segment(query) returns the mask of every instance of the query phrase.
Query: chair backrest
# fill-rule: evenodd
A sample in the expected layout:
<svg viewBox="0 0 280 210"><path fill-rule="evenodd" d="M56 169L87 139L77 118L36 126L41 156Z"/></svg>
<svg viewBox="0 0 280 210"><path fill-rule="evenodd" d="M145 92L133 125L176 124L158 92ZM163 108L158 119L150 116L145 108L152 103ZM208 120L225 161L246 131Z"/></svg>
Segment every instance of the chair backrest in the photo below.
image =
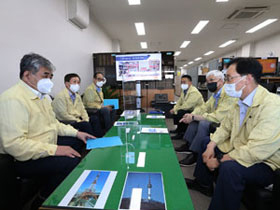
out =
<svg viewBox="0 0 280 210"><path fill-rule="evenodd" d="M155 94L155 102L158 103L168 102L168 94Z"/></svg>

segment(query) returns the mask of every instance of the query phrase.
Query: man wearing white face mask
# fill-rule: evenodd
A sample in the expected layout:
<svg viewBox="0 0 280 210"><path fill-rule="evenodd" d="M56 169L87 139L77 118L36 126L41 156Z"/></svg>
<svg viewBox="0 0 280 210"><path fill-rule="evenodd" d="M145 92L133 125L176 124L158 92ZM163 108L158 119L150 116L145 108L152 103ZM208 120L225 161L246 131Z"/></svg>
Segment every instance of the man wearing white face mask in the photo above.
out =
<svg viewBox="0 0 280 210"><path fill-rule="evenodd" d="M177 129L169 132L178 134L172 138L173 140L182 139L185 131L186 131L187 127L187 125L179 122L186 113L191 113L194 109L195 107L200 106L204 103L203 98L201 94L197 89L197 88L192 85L192 77L188 75L183 75L181 79L181 89L182 89L180 97L172 110L170 110L170 113L173 114L174 124L177 125Z"/></svg>
<svg viewBox="0 0 280 210"><path fill-rule="evenodd" d="M262 73L262 66L258 61L252 58L236 58L229 63L229 67L226 76L226 83L224 86L225 92L232 97L236 97L240 100L230 109L228 114L222 122L220 127L216 131L211 138L205 138L200 150L194 174L195 180L186 179L188 188L197 190L205 194L210 195L213 191L214 170L218 169L219 174L217 178L216 187L208 210L239 210L243 191L246 184L265 187L272 184L274 176L273 171L280 167L280 98L275 94L269 92L258 83Z"/></svg>
<svg viewBox="0 0 280 210"><path fill-rule="evenodd" d="M106 80L101 72L96 72L94 75L93 82L91 85L86 88L83 98L83 101L85 108L90 109L95 111L94 115L99 117L103 119L105 128L105 132L109 130L113 124L115 119L115 110L110 106L103 106L104 96L103 97L102 87L106 82Z"/></svg>
<svg viewBox="0 0 280 210"><path fill-rule="evenodd" d="M49 60L37 54L26 54L21 60L20 65L20 81L15 85L4 92L0 96L0 155L11 155L15 160L15 165L16 175L20 177L42 179L43 188L33 204L32 209L38 209L39 205L43 202L63 179L76 167L80 160L80 154L88 138L95 138L92 135L78 131L71 126L59 123L56 119L50 103L43 95L50 93L53 84L50 79L54 70L54 67Z"/></svg>
<svg viewBox="0 0 280 210"><path fill-rule="evenodd" d="M181 166L187 166L191 165L195 163L197 158L197 153L201 146L201 142L205 136L209 136L211 132L211 126L218 126L222 121L228 113L231 108L231 106L237 103L237 99L229 96L225 92L224 87L224 76L222 72L218 70L212 70L206 74L207 87L209 91L214 93L207 101L204 105L195 108L195 110L191 114L187 114L179 121L189 124L183 139L186 141L186 144L181 145L181 147L174 149L178 152L187 152L187 156L179 162Z"/></svg>
<svg viewBox="0 0 280 210"><path fill-rule="evenodd" d="M56 115L56 118L62 122L70 124L75 128L81 131L89 133L96 136L102 136L97 131L100 130L100 125L97 120L93 124L93 128L90 122L89 117L85 109L80 96L78 93L80 86L81 79L80 79L79 75L75 74L76 73L66 74L64 78L65 89L58 93L52 103L53 109Z"/></svg>

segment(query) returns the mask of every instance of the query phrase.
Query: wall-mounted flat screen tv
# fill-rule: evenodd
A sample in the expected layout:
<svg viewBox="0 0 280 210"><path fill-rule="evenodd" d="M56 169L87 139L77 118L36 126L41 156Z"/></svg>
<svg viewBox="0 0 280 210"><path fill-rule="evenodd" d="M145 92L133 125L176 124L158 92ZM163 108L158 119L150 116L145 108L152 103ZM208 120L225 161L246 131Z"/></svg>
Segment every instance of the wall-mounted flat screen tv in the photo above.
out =
<svg viewBox="0 0 280 210"><path fill-rule="evenodd" d="M227 69L228 68L228 64L234 59L232 58L222 58L222 69Z"/></svg>
<svg viewBox="0 0 280 210"><path fill-rule="evenodd" d="M116 55L116 73L117 81L121 81L124 79L127 81L134 81L141 80L139 81L148 80L161 80L162 78L162 57L161 53L141 53L137 54L120 54Z"/></svg>
<svg viewBox="0 0 280 210"><path fill-rule="evenodd" d="M262 73L265 75L275 75L277 73L278 57L268 57L266 58L255 58L259 61L263 68Z"/></svg>

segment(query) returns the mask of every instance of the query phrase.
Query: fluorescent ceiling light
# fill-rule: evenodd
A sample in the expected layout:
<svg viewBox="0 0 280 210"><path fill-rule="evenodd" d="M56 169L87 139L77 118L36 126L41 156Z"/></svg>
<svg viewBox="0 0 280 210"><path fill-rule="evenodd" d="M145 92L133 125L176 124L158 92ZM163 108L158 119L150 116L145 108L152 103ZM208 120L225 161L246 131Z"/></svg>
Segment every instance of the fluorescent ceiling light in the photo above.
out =
<svg viewBox="0 0 280 210"><path fill-rule="evenodd" d="M147 49L148 48L147 43L148 42L140 42L141 48L143 49Z"/></svg>
<svg viewBox="0 0 280 210"><path fill-rule="evenodd" d="M203 20L199 21L199 22L195 27L191 33L192 34L199 34L199 33L209 22L209 20Z"/></svg>
<svg viewBox="0 0 280 210"><path fill-rule="evenodd" d="M230 0L216 0L216 2L228 2Z"/></svg>
<svg viewBox="0 0 280 210"><path fill-rule="evenodd" d="M181 51L176 51L174 55L175 56L179 56L181 53Z"/></svg>
<svg viewBox="0 0 280 210"><path fill-rule="evenodd" d="M188 64L185 64L184 67L188 66Z"/></svg>
<svg viewBox="0 0 280 210"><path fill-rule="evenodd" d="M222 48L226 47L231 44L237 41L235 40L230 40L220 45L219 48Z"/></svg>
<svg viewBox="0 0 280 210"><path fill-rule="evenodd" d="M214 53L214 51L209 51L203 55L207 56Z"/></svg>
<svg viewBox="0 0 280 210"><path fill-rule="evenodd" d="M194 63L195 62L191 61L187 63L190 65Z"/></svg>
<svg viewBox="0 0 280 210"><path fill-rule="evenodd" d="M191 41L185 41L181 44L180 48L185 48L189 45Z"/></svg>
<svg viewBox="0 0 280 210"><path fill-rule="evenodd" d="M199 57L193 60L198 61L202 59L202 57Z"/></svg>
<svg viewBox="0 0 280 210"><path fill-rule="evenodd" d="M245 32L248 33L253 33L261 29L262 28L263 28L268 25L278 20L279 19L267 19L267 20L259 24Z"/></svg>
<svg viewBox="0 0 280 210"><path fill-rule="evenodd" d="M135 23L136 30L138 35L141 36L141 35L145 35L145 30L144 23L142 22L139 22Z"/></svg>
<svg viewBox="0 0 280 210"><path fill-rule="evenodd" d="M129 5L140 5L141 3L141 1L139 0L128 0Z"/></svg>

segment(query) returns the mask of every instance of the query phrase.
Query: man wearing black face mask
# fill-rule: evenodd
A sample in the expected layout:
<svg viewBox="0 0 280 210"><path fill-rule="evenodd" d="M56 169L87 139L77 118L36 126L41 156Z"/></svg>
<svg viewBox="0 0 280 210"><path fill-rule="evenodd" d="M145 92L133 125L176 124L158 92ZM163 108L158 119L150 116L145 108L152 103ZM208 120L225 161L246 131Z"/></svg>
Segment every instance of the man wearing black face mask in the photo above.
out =
<svg viewBox="0 0 280 210"><path fill-rule="evenodd" d="M200 147L200 141L206 136L210 136L210 126L214 124L218 124L222 121L233 104L237 102L237 100L233 98L228 96L223 89L224 81L224 76L222 72L217 70L212 70L206 75L207 87L210 92L213 92L213 94L203 106L197 107L191 114L187 114L179 121L189 124L189 126L183 138L187 143L180 147L175 149L177 152L181 152L185 153L187 151L189 153L186 158L180 161L180 165L184 166L188 166L194 164L197 159L197 153Z"/></svg>

